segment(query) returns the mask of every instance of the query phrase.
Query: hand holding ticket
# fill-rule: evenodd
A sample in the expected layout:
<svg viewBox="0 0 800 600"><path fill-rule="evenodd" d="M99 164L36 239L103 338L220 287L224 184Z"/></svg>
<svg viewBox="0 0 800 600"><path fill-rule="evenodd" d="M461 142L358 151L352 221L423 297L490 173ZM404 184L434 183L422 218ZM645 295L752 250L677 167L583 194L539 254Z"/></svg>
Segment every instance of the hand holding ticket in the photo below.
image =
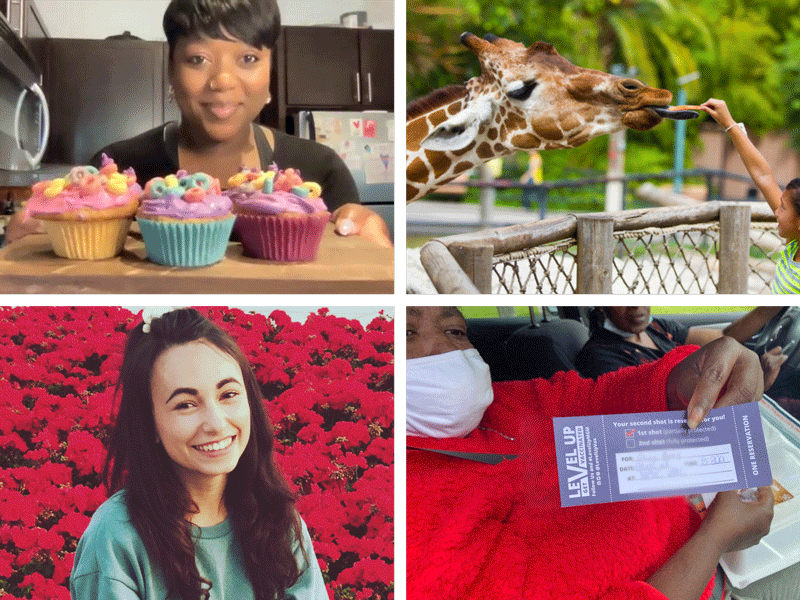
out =
<svg viewBox="0 0 800 600"><path fill-rule="evenodd" d="M704 421L693 430L688 429L685 413L681 411L553 418L559 474L559 483L562 507L577 505L682 495L701 492L743 489L771 485L772 479L761 422L758 403L753 402L711 410Z"/></svg>
<svg viewBox="0 0 800 600"><path fill-rule="evenodd" d="M688 412L688 425L692 430L705 418L712 406L718 408L735 404L748 403L760 400L763 394L763 376L759 359L757 355L729 337L722 337L703 346L678 364L670 373L667 383L667 395L668 407L674 410L682 410L686 408Z"/></svg>

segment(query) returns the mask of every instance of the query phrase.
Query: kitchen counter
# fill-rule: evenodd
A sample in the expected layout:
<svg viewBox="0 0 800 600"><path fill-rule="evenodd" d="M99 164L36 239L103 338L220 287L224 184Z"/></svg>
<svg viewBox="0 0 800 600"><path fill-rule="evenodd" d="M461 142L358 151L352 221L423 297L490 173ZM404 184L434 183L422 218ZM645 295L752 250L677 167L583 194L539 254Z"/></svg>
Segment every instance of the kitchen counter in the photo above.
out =
<svg viewBox="0 0 800 600"><path fill-rule="evenodd" d="M239 242L230 242L225 258L217 264L199 268L181 268L158 265L147 260L144 246L135 224L121 254L111 259L96 261L69 260L55 255L48 237L44 234L30 235L0 249L0 293L218 293L233 294L256 293L346 293L351 294L392 293L394 289L393 250L384 248L357 236L342 237L334 233L332 224L327 225L316 260L308 263L282 263L246 257Z"/></svg>

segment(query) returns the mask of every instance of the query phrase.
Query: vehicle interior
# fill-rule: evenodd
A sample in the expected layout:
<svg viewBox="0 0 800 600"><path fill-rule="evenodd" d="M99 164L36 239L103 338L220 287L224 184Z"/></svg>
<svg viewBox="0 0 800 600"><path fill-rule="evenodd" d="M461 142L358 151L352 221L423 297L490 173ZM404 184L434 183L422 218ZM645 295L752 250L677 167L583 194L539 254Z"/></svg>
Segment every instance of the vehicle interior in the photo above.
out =
<svg viewBox="0 0 800 600"><path fill-rule="evenodd" d="M524 380L541 377L548 378L558 371L575 370L575 357L589 338L589 316L594 307L560 307L527 307L528 316L499 316L506 311L501 308L496 317L467 317L469 339L490 367L493 381ZM791 391L791 384L798 384L796 376L800 370L800 307L791 307L783 310L764 327L761 332L745 344L759 354L781 345L783 353L789 356L773 388L781 393ZM692 327L722 328L746 314L745 310L706 308L699 311L665 315L653 314Z"/></svg>
<svg viewBox="0 0 800 600"><path fill-rule="evenodd" d="M778 345L787 357L775 381L759 404L773 481L772 487L775 498L774 516L769 534L755 546L725 555L721 564L731 582L740 588L778 571L800 563L800 401L800 306L780 310L746 345L760 355ZM493 381L520 380L551 376L558 371L575 370L575 357L589 338L589 315L594 307L533 307L525 308L497 307L497 316L472 316L469 308L463 307L470 341L489 365ZM652 316L676 320L686 325L721 329L745 314L747 309L693 307L682 313L659 314L655 307ZM706 507L714 496L703 494Z"/></svg>

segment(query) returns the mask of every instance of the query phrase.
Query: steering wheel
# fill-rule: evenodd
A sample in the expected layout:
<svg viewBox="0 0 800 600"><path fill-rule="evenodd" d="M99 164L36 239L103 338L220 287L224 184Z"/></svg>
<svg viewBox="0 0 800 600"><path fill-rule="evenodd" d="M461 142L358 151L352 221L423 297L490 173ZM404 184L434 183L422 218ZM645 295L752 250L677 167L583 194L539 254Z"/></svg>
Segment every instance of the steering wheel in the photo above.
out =
<svg viewBox="0 0 800 600"><path fill-rule="evenodd" d="M773 317L752 340L748 341L745 345L760 356L764 353L777 346L781 346L783 354L787 355L787 360L782 366L779 374L773 387L783 379L800 369L800 307L786 307Z"/></svg>

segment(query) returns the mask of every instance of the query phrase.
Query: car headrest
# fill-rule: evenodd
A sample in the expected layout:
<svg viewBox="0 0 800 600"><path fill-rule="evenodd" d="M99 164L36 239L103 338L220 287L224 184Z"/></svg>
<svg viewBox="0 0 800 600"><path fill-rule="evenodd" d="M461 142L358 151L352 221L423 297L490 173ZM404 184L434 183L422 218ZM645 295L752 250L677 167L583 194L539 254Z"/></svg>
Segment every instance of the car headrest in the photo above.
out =
<svg viewBox="0 0 800 600"><path fill-rule="evenodd" d="M589 331L586 326L572 319L562 319L557 321L547 322L526 326L515 331L505 342L504 351L508 363L514 373L514 379L525 380L536 378L549 378L558 371L577 370L574 363L578 353L589 338Z"/></svg>
<svg viewBox="0 0 800 600"><path fill-rule="evenodd" d="M492 381L503 381L515 379L515 375L509 363L503 350L506 340L518 329L531 322L529 318L518 317L509 319L485 318L472 318L468 320L468 338L472 344L490 368Z"/></svg>

